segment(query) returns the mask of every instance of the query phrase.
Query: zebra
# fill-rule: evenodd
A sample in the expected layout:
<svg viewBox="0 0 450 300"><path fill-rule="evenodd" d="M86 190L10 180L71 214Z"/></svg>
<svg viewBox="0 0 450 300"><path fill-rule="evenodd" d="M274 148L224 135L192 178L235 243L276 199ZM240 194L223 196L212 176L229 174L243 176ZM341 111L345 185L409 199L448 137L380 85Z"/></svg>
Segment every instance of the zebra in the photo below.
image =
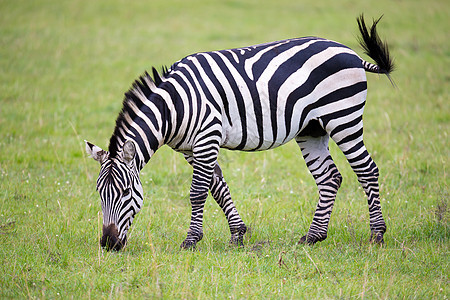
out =
<svg viewBox="0 0 450 300"><path fill-rule="evenodd" d="M372 242L382 244L386 226L381 210L378 179L379 170L366 149L363 140L363 113L367 92L366 72L390 75L394 68L387 44L380 39L376 27L381 18L375 20L368 30L362 14L357 19L360 35L359 42L367 55L374 60L375 64L367 62L348 47L333 41L316 37L297 38L233 49L198 53L183 58L161 73L152 67L152 76L146 72L135 81L125 96L107 151L85 140L87 153L101 165L97 185L103 213L103 235L99 243L108 250L119 250L126 245L127 232L143 203L143 188L138 174L161 146L166 145L181 153L194 170L190 189L191 219L187 235L180 248L193 250L203 237L203 212L208 190L224 213L231 233L230 243L241 247L247 228L236 208L218 161L219 148L246 151L261 151L275 148L295 139L318 188L319 200L309 230L298 242L311 245L325 239L335 198L342 181L342 177L333 161L328 148L329 138L333 140L344 154L367 195Z"/></svg>

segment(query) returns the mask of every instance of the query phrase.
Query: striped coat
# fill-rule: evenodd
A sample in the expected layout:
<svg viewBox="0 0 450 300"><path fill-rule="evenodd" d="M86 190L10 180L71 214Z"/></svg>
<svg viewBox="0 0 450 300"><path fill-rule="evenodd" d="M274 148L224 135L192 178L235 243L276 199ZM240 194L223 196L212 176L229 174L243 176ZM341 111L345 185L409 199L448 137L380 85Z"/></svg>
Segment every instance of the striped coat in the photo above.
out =
<svg viewBox="0 0 450 300"><path fill-rule="evenodd" d="M328 151L328 139L333 139L348 159L368 197L372 239L381 243L386 227L381 212L378 188L378 169L364 146L362 117L367 92L366 71L390 75L393 67L386 45L380 41L376 31L377 20L368 32L362 17L357 20L362 37L361 44L377 64L366 62L351 49L334 41L313 37L298 38L234 49L193 54L175 63L160 76L153 68L153 78L146 72L125 95L125 99L107 152L87 142L87 152L102 164L101 174L111 172L104 165L123 165L130 170L130 187L116 188L116 195L102 194L102 190L112 188L99 178L98 187L103 203L114 203L102 206L104 214L116 205L117 220L104 221L104 246L120 249L125 243L127 230L142 204L142 188L137 174L160 146L166 145L182 153L194 169L190 193L192 209L191 224L182 248L192 248L203 236L202 222L204 204L209 190L226 215L229 224L232 243L241 244L246 227L237 211L217 160L219 148L247 151L256 151L272 149L295 139L319 189L319 202L310 229L300 242L313 244L326 238L329 219L336 194L342 179ZM121 215L124 190L131 192L129 204L134 208Z"/></svg>

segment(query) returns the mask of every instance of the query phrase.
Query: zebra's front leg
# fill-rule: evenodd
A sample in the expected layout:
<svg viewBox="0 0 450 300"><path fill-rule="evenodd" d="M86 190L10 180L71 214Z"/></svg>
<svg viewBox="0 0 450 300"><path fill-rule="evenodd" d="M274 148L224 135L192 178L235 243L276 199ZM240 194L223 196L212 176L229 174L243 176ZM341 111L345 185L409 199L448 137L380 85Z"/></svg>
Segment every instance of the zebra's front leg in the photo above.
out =
<svg viewBox="0 0 450 300"><path fill-rule="evenodd" d="M314 178L319 191L319 199L313 219L307 234L300 239L299 243L312 244L326 239L328 226L332 210L337 193L342 181L342 177L333 161L328 149L329 136L325 135L320 137L303 136L299 136L296 140L301 150L308 168Z"/></svg>
<svg viewBox="0 0 450 300"><path fill-rule="evenodd" d="M229 225L231 236L230 240L230 244L239 246L243 246L243 239L246 232L247 228L245 224L242 220L232 200L230 192L227 184L224 178L220 167L218 163L216 163L213 176L210 187L211 194L223 211L227 219Z"/></svg>
<svg viewBox="0 0 450 300"><path fill-rule="evenodd" d="M239 246L243 246L243 238L247 230L247 228L245 224L242 220L232 200L228 185L225 180L221 169L218 163L216 163L213 174L211 182L209 188L214 199L220 207L224 213L226 217L228 222L231 235L230 244ZM192 154L184 153L184 157L189 164L193 165L193 158Z"/></svg>
<svg viewBox="0 0 450 300"><path fill-rule="evenodd" d="M183 249L190 249L195 248L196 244L203 238L203 226L202 228L204 206L207 197L210 184L213 176L214 168L215 167L218 153L218 144L212 144L210 145L203 145L194 149L191 164L193 167L193 174L190 192L190 201L192 210L191 213L191 220L186 239L183 242L180 247Z"/></svg>
<svg viewBox="0 0 450 300"><path fill-rule="evenodd" d="M186 239L182 243L180 247L183 249L191 249L195 248L196 244L203 238L203 228L202 226L204 205L207 197L208 189L208 185L202 182L201 178L202 174L199 174L200 171L194 167L193 181L192 182L190 191L191 215L191 220ZM206 177L209 176L205 173Z"/></svg>

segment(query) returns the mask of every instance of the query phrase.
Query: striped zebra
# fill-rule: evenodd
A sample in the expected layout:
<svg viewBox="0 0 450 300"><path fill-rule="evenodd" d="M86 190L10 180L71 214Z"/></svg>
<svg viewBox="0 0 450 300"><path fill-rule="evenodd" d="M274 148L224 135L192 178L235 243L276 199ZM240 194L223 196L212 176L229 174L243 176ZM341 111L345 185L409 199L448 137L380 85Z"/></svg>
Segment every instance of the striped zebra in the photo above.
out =
<svg viewBox="0 0 450 300"><path fill-rule="evenodd" d="M220 148L247 151L258 151L272 149L295 139L318 188L319 200L309 231L301 238L300 243L312 244L325 239L334 201L342 178L329 153L328 145L330 137L343 152L367 195L369 209L371 236L373 242L382 243L386 226L381 211L377 167L364 146L362 117L367 91L365 71L389 75L393 68L387 45L380 40L376 30L378 18L368 30L362 14L357 20L361 36L359 41L365 52L376 64L366 62L348 47L333 41L315 37L296 38L242 48L192 54L175 63L161 75L153 68L153 78L147 73L140 77L127 92L107 151L86 141L86 149L89 155L101 164L97 185L103 212L103 235L100 244L108 249L120 250L125 244L127 231L143 203L143 190L138 173L161 146L166 145L183 154L193 169L190 198L192 208L190 226L181 248L194 248L203 236L202 222L204 206L209 190L228 220L232 244L241 245L247 228L234 205L217 159Z"/></svg>

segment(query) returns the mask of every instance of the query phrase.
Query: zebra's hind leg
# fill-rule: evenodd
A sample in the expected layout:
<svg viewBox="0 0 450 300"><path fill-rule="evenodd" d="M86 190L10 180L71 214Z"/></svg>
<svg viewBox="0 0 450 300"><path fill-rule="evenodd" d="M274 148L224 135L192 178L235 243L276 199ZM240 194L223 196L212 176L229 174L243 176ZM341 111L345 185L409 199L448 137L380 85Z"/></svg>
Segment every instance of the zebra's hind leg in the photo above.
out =
<svg viewBox="0 0 450 300"><path fill-rule="evenodd" d="M243 246L243 238L247 230L247 228L245 224L242 220L232 200L230 192L227 184L224 178L220 167L218 163L215 164L213 176L209 187L212 195L214 199L220 207L224 213L226 217L228 222L231 235L230 244L239 246ZM193 159L192 155L186 154L185 152L184 156L188 163L192 165Z"/></svg>
<svg viewBox="0 0 450 300"><path fill-rule="evenodd" d="M362 118L358 118L359 122L350 129L338 127L331 131L330 136L334 140L346 157L352 169L355 173L367 196L368 201L371 235L371 242L380 244L384 243L383 236L386 230L386 225L382 215L379 192L379 185L378 180L379 176L379 172L378 168L365 147L363 140L363 125ZM350 130L352 134L350 135L346 132Z"/></svg>
<svg viewBox="0 0 450 300"><path fill-rule="evenodd" d="M297 143L301 149L305 162L315 181L319 192L319 199L313 219L307 234L300 239L299 243L313 244L319 241L326 239L328 226L333 206L337 193L342 181L342 177L333 161L328 148L329 135L322 129L322 131L315 130L307 133L314 135L302 135L302 132L296 139Z"/></svg>

